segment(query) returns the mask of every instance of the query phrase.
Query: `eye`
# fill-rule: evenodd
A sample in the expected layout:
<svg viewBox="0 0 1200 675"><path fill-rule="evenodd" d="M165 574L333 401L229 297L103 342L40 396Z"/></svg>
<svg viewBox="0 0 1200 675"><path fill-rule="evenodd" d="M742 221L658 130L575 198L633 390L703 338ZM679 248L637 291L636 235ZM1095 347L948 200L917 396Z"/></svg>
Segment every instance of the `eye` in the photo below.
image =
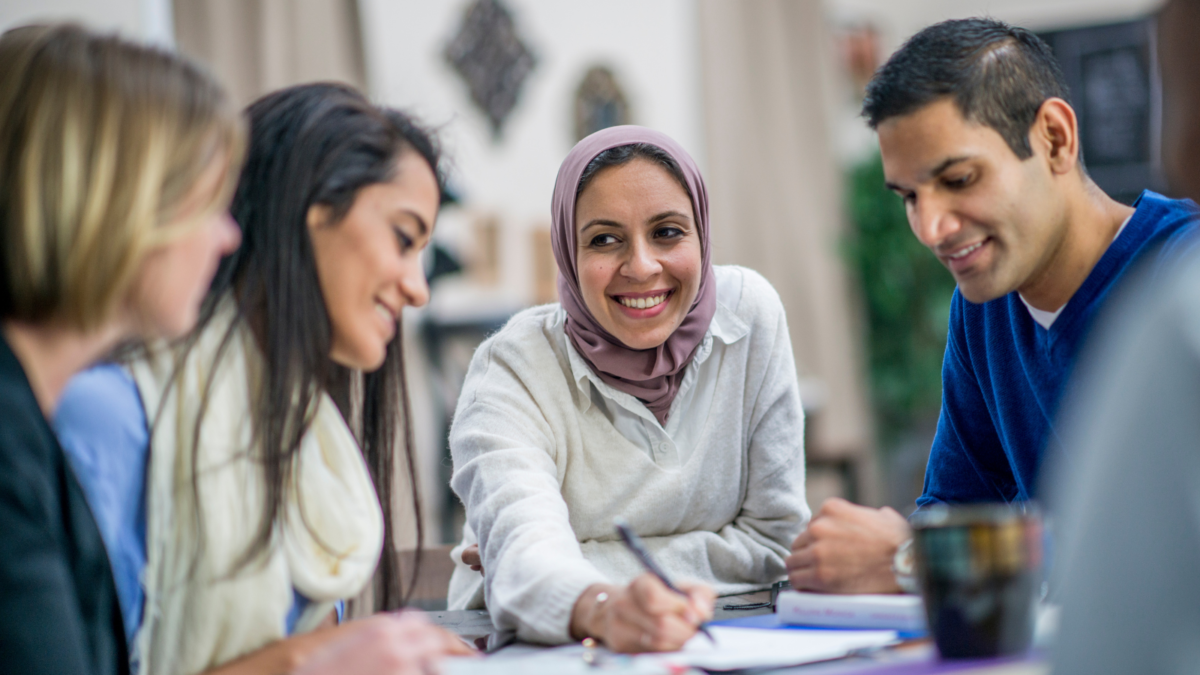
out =
<svg viewBox="0 0 1200 675"><path fill-rule="evenodd" d="M673 225L666 225L655 230L654 235L657 238L663 238L670 239L679 238L685 235L684 230L677 226Z"/></svg>
<svg viewBox="0 0 1200 675"><path fill-rule="evenodd" d="M617 241L616 237L610 234L598 234L589 241L589 245L593 247L604 247L616 243Z"/></svg>
<svg viewBox="0 0 1200 675"><path fill-rule="evenodd" d="M414 245L414 240L404 232L400 226L393 225L392 228L397 241L398 248L402 254L411 250Z"/></svg>
<svg viewBox="0 0 1200 675"><path fill-rule="evenodd" d="M948 177L943 180L943 184L950 189L961 189L966 187L973 181L973 174L967 174L957 177Z"/></svg>

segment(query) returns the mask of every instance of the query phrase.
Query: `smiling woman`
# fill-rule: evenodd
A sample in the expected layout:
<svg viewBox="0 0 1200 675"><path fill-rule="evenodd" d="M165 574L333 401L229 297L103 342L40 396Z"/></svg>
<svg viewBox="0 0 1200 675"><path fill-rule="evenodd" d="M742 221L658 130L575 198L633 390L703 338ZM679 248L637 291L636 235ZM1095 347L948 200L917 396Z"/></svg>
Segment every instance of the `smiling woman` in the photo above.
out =
<svg viewBox="0 0 1200 675"><path fill-rule="evenodd" d="M465 381L449 440L455 466L451 485L467 507L463 541L452 555L463 560L451 580L450 605L459 609L487 605L496 626L527 640L554 643L591 636L622 652L676 649L696 633L698 622L711 615L714 595L761 588L782 577L789 544L809 517L803 490L803 416L784 314L777 294L761 276L744 268L711 266L707 195L702 177L688 153L665 134L626 125L600 131L582 140L562 163L554 192L552 241L558 267L560 304L527 309L478 349ZM615 536L614 517L627 519L669 576L692 579L678 595L643 570Z"/></svg>
<svg viewBox="0 0 1200 675"><path fill-rule="evenodd" d="M113 558L133 646L144 672L188 675L218 668L223 675L295 671L318 648L352 632L358 653L375 652L382 664L390 654L418 670L443 654L467 651L458 639L417 619L378 618L326 630L337 603L369 589L374 609L396 609L404 602L392 538L391 512L396 454L413 472L399 324L402 308L424 304L429 296L419 256L431 236L439 205L438 151L431 137L402 112L376 107L348 86L315 83L274 92L249 106L249 150L232 201L231 214L241 227L242 245L220 263L194 330L178 344L152 344L120 367L91 371L68 392L56 424L77 461L134 466L146 480L131 480L120 498L128 516L105 537L123 555ZM103 474L89 473L82 479L90 495L115 492ZM398 631L409 635L406 643L393 643Z"/></svg>
<svg viewBox="0 0 1200 675"><path fill-rule="evenodd" d="M665 153L645 143L606 150L590 162L578 183L576 214L580 287L589 311L612 336L631 349L651 349L667 341L684 320L697 296L701 274L701 248L689 193L678 166Z"/></svg>
<svg viewBox="0 0 1200 675"><path fill-rule="evenodd" d="M395 338L403 306L422 306L427 302L429 293L420 256L431 235L440 194L437 179L427 160L418 152L410 150L402 153L389 180L362 188L347 213L339 221L333 222L331 206L315 203L308 211L307 219L319 281L332 328L331 358L341 365L371 372L383 365L388 344Z"/></svg>
<svg viewBox="0 0 1200 675"><path fill-rule="evenodd" d="M586 164L575 191L574 237L559 237L556 241L560 268L571 254L565 247L576 241L576 270L573 276L564 275L564 306L572 317L566 328L574 344L609 383L643 400L663 425L685 369L714 314L714 284L707 282L711 268L701 247L701 224L707 240L707 217L702 224L695 216L690 189L679 165L667 152L645 142L606 149Z"/></svg>

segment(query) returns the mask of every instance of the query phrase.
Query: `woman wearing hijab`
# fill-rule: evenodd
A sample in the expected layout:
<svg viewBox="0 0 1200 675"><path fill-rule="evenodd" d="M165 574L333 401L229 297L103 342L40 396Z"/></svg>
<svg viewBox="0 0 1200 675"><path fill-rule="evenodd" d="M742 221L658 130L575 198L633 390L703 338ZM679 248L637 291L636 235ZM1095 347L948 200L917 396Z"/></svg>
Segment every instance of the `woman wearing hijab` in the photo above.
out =
<svg viewBox="0 0 1200 675"><path fill-rule="evenodd" d="M772 286L751 269L711 265L707 195L703 180L690 155L670 137L642 127L623 126L599 131L577 144L560 167L552 200L553 240L561 302L524 310L478 349L467 374L450 435L454 469L451 485L466 507L466 523L450 591L451 608L487 607L497 628L515 630L519 639L550 644L592 636L616 651L677 650L711 614L713 595L747 592L784 576L789 545L810 517L803 492L803 416L784 311ZM694 579L681 597L647 574L615 535L614 517L627 519L669 577Z"/></svg>

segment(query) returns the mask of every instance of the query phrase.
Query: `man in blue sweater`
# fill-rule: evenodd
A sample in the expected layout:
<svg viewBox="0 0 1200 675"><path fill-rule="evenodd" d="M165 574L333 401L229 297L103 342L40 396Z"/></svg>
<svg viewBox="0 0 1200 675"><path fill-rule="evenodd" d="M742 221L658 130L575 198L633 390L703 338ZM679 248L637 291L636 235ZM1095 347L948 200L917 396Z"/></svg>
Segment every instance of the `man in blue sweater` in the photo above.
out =
<svg viewBox="0 0 1200 675"><path fill-rule="evenodd" d="M1188 249L1198 216L1195 204L1144 192L1132 208L1110 199L1089 177L1080 158L1080 132L1060 70L1047 45L1030 32L988 19L967 19L936 24L913 36L879 71L868 86L862 114L878 133L887 186L903 198L912 231L949 269L959 285L951 300L948 341L943 366L943 404L918 506L940 502L1023 501L1034 496L1042 453L1055 437L1054 417L1066 382L1092 319L1123 278L1136 266L1165 267ZM890 508L876 510L830 499L796 540L787 565L792 586L831 592L892 592L911 585L911 570L905 555L911 536L906 520Z"/></svg>

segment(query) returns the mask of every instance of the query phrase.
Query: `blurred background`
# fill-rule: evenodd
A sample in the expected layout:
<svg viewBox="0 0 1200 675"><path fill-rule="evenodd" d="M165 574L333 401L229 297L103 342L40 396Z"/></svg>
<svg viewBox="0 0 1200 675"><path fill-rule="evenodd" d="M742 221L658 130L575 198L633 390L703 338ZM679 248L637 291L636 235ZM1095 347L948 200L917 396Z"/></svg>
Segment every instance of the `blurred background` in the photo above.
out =
<svg viewBox="0 0 1200 675"><path fill-rule="evenodd" d="M450 468L445 438L459 387L474 347L518 309L555 300L556 270L549 245L549 204L558 164L577 139L606 126L635 122L675 137L699 162L710 188L714 262L751 266L772 281L786 306L805 407L809 503L815 510L828 495L911 512L936 424L951 276L910 234L900 201L885 190L874 137L857 115L863 88L875 68L910 34L938 20L985 14L1035 30L1047 38L1061 60L1081 122L1088 171L1108 193L1131 202L1144 187L1162 189L1159 156L1159 85L1152 38L1155 0L452 0L0 0L0 29L42 19L69 19L183 52L206 64L244 105L272 89L313 80L342 80L362 88L378 102L411 110L437 131L446 152L451 201L443 210L426 262L433 292L428 307L406 313L404 325L427 545L457 541L462 509L447 487Z"/></svg>

